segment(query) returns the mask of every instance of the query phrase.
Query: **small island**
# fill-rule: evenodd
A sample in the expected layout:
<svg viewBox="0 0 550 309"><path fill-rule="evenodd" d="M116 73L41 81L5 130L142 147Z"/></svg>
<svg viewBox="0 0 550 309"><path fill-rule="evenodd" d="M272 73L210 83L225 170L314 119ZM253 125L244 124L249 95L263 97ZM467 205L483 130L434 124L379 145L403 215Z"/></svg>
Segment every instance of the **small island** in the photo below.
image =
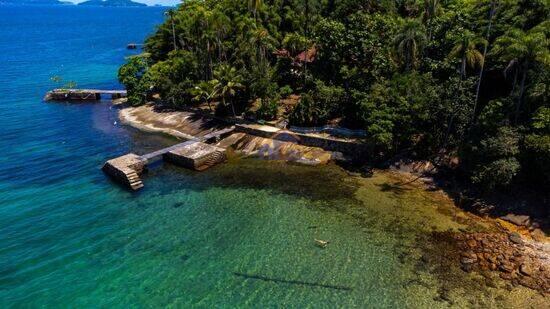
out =
<svg viewBox="0 0 550 309"><path fill-rule="evenodd" d="M142 3L135 2L130 0L90 0L77 4L80 6L92 6L113 7L147 7L147 5Z"/></svg>

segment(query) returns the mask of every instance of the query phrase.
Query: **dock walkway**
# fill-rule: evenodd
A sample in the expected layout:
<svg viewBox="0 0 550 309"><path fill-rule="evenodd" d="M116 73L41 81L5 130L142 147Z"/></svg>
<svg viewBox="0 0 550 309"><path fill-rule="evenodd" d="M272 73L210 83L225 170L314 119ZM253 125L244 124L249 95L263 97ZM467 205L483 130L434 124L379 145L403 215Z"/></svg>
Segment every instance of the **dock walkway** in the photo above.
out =
<svg viewBox="0 0 550 309"><path fill-rule="evenodd" d="M198 142L198 141L194 140L190 140L185 142L170 146L170 147L165 148L140 156L143 159L149 162L150 161L158 157L160 157L169 152Z"/></svg>

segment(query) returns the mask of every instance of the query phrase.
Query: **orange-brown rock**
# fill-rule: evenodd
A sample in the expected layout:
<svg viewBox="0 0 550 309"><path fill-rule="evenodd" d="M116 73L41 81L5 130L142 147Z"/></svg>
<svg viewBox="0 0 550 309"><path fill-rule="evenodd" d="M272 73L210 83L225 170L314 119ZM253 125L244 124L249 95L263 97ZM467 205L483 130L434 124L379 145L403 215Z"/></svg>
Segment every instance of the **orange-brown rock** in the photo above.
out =
<svg viewBox="0 0 550 309"><path fill-rule="evenodd" d="M518 233L470 233L466 234L457 234L452 236L456 243L459 260L462 269L467 272L476 271L483 273L489 271L495 271L499 272L499 278L510 281L514 286L520 285L546 293L550 293L550 269L548 266L550 259L550 246L523 239Z"/></svg>

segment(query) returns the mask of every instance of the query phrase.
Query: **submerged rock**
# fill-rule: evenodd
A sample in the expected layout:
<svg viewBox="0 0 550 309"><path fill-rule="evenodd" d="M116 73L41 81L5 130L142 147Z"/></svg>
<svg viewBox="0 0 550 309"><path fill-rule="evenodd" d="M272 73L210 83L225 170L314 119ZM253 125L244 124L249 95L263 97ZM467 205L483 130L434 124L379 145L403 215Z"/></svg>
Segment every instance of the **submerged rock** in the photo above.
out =
<svg viewBox="0 0 550 309"><path fill-rule="evenodd" d="M523 244L523 240L522 240L520 235L518 233L514 232L509 235L509 240L514 243L519 245Z"/></svg>
<svg viewBox="0 0 550 309"><path fill-rule="evenodd" d="M515 224L515 225L528 227L530 224L530 217L525 215L521 215L509 214L508 215L500 217L502 220Z"/></svg>
<svg viewBox="0 0 550 309"><path fill-rule="evenodd" d="M520 265L520 273L526 276L531 276L533 274L533 270L530 265L524 263Z"/></svg>
<svg viewBox="0 0 550 309"><path fill-rule="evenodd" d="M550 294L550 269L547 267L550 254L550 246L527 240L523 240L518 233L513 233L509 234L500 232L491 233L488 232L484 233L449 233L450 237L455 240L456 249L449 249L450 254L456 251L456 259L459 263L461 269L466 272L476 271L482 274L488 275L487 272L497 272L500 278L508 281L514 286L521 285L546 294Z"/></svg>

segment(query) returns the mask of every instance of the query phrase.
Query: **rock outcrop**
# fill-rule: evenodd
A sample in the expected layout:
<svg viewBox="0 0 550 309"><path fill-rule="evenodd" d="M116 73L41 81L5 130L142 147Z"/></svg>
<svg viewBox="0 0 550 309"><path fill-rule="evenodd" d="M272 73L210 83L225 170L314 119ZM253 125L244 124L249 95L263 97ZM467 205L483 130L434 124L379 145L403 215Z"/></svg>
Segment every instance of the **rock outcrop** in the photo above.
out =
<svg viewBox="0 0 550 309"><path fill-rule="evenodd" d="M499 272L499 276L503 279L511 281L515 285L521 285L547 294L550 293L550 244L534 242L529 240L523 239L518 233L469 233L467 234L453 234L452 237L456 242L460 253L458 258L464 271L492 271Z"/></svg>

